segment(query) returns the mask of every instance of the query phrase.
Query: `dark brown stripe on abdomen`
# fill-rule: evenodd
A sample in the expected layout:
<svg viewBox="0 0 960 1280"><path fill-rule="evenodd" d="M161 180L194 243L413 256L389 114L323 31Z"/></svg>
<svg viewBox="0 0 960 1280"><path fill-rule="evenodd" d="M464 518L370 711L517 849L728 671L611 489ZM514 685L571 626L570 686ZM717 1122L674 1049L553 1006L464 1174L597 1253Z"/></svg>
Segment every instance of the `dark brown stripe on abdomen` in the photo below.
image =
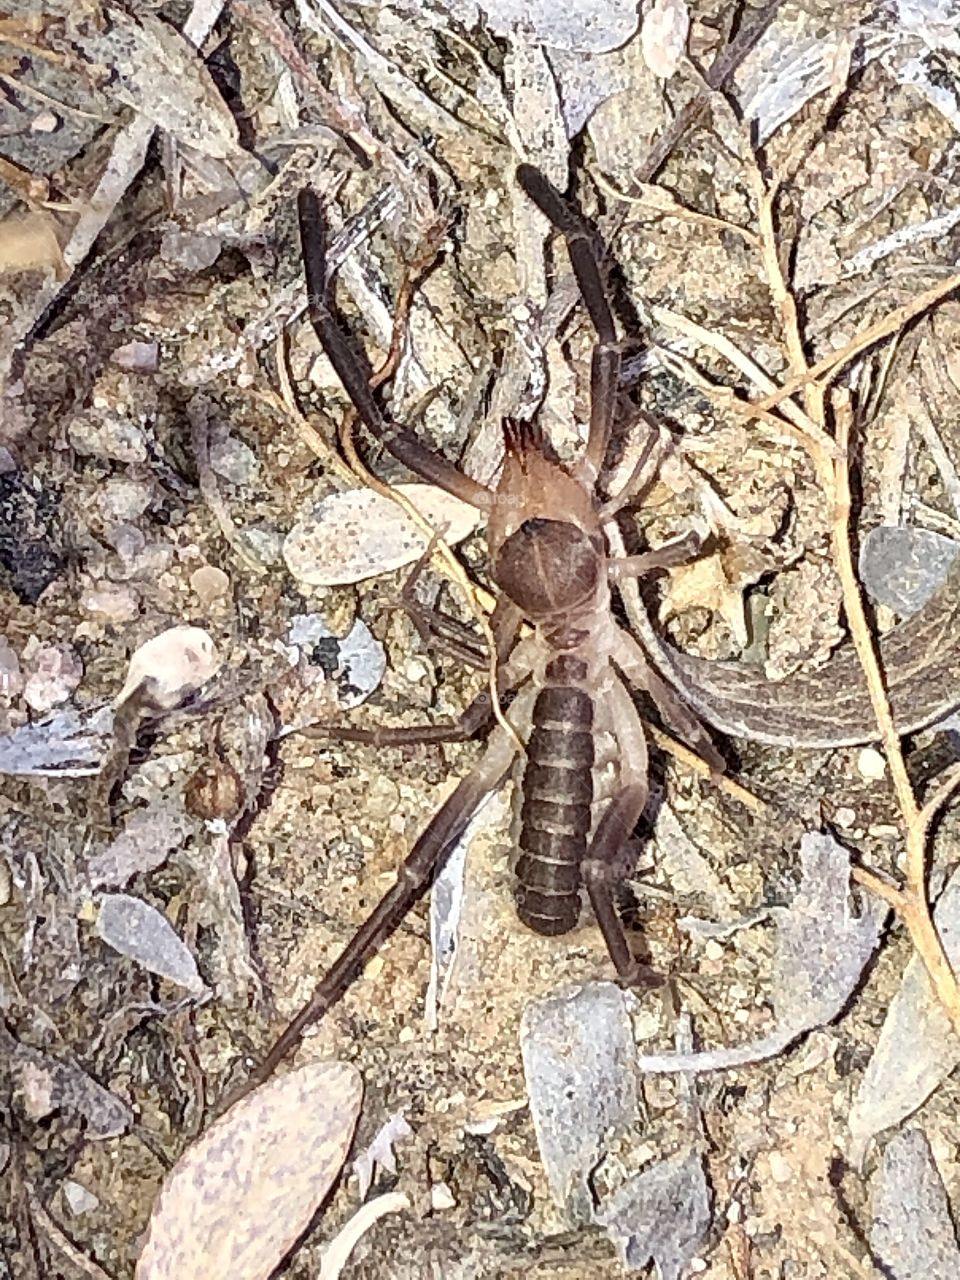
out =
<svg viewBox="0 0 960 1280"><path fill-rule="evenodd" d="M516 899L519 918L539 934L554 935L565 933L577 925L580 909L580 869L590 831L594 756L592 700L582 686L588 674L586 663L563 654L547 665L544 684L535 701L522 784L520 855L516 868Z"/></svg>

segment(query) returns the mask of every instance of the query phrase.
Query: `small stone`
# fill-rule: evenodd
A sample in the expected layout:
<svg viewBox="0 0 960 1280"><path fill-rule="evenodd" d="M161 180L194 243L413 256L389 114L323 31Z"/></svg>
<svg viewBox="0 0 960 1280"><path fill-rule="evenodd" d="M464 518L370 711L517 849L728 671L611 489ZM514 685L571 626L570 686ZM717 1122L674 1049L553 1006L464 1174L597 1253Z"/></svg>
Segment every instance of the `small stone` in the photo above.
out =
<svg viewBox="0 0 960 1280"><path fill-rule="evenodd" d="M155 342L146 342L133 340L115 349L111 356L111 361L120 368L133 372L147 374L156 372L159 364L159 345Z"/></svg>
<svg viewBox="0 0 960 1280"><path fill-rule="evenodd" d="M704 953L707 959L714 961L718 961L722 959L724 955L724 948L721 943L714 939L709 939L706 943L704 949Z"/></svg>
<svg viewBox="0 0 960 1280"><path fill-rule="evenodd" d="M398 787L392 780L381 775L374 778L369 788L365 805L365 811L375 819L384 819L390 816L398 807L400 799Z"/></svg>
<svg viewBox="0 0 960 1280"><path fill-rule="evenodd" d="M212 565L203 565L192 573L190 579L190 586L193 591L203 603L209 604L221 599L228 594L231 584L229 576L222 570Z"/></svg>
<svg viewBox="0 0 960 1280"><path fill-rule="evenodd" d="M0 701L9 705L19 697L23 691L24 683L17 654L5 637L0 636Z"/></svg>
<svg viewBox="0 0 960 1280"><path fill-rule="evenodd" d="M67 700L82 678L83 668L79 657L69 645L35 644L29 643L24 652L25 667L28 673L23 693L24 699L31 709L40 713L48 711Z"/></svg>
<svg viewBox="0 0 960 1280"><path fill-rule="evenodd" d="M857 770L863 778L870 781L880 781L886 774L886 761L881 752L873 747L862 748L857 757Z"/></svg>
<svg viewBox="0 0 960 1280"><path fill-rule="evenodd" d="M368 961L363 970L363 979L370 981L375 981L381 974L385 965L385 961L382 955L376 955Z"/></svg>
<svg viewBox="0 0 960 1280"><path fill-rule="evenodd" d="M843 806L834 811L833 820L836 826L843 830L848 830L853 827L856 820L856 816L855 811L851 808Z"/></svg>
<svg viewBox="0 0 960 1280"><path fill-rule="evenodd" d="M146 545L146 538L142 531L134 525L123 523L114 526L107 532L106 539L126 565L132 564L143 551Z"/></svg>
<svg viewBox="0 0 960 1280"><path fill-rule="evenodd" d="M244 531L244 535L257 559L264 565L275 565L282 561L284 536L279 530L261 525L247 526Z"/></svg>
<svg viewBox="0 0 960 1280"><path fill-rule="evenodd" d="M172 228L163 233L160 248L160 255L164 262L191 271L199 271L210 267L218 258L222 248L222 242L219 237L192 232L185 232Z"/></svg>
<svg viewBox="0 0 960 1280"><path fill-rule="evenodd" d="M142 427L115 410L98 410L94 408L75 417L68 427L69 443L78 453L115 460L124 463L134 463L146 461L148 454L146 437Z"/></svg>
<svg viewBox="0 0 960 1280"><path fill-rule="evenodd" d="M456 1207L457 1202L448 1185L444 1181L432 1185L430 1189L432 1209L436 1212L446 1211Z"/></svg>
<svg viewBox="0 0 960 1280"><path fill-rule="evenodd" d="M404 1044L411 1043L414 1039L416 1034L413 1028L406 1024L400 1031L398 1037L399 1043Z"/></svg>
<svg viewBox="0 0 960 1280"><path fill-rule="evenodd" d="M227 433L211 440L209 451L210 466L216 474L230 483L238 486L250 483L255 479L259 471L259 462L254 452L241 439L231 434Z"/></svg>
<svg viewBox="0 0 960 1280"><path fill-rule="evenodd" d="M99 1199L79 1183L68 1179L62 1185L63 1199L74 1218L93 1211L99 1207L100 1203Z"/></svg>
<svg viewBox="0 0 960 1280"><path fill-rule="evenodd" d="M785 1184L791 1182L795 1176L794 1169L788 1160L780 1152L772 1151L769 1155L769 1165L772 1178L776 1183Z"/></svg>
<svg viewBox="0 0 960 1280"><path fill-rule="evenodd" d="M111 623L120 623L130 621L139 615L139 600L133 589L110 583L99 583L94 587L82 593L80 599L81 609L95 619Z"/></svg>
<svg viewBox="0 0 960 1280"><path fill-rule="evenodd" d="M119 476L106 481L98 495L98 504L105 517L114 522L128 522L136 519L146 511L154 497L154 490L151 482Z"/></svg>
<svg viewBox="0 0 960 1280"><path fill-rule="evenodd" d="M33 133L48 134L55 132L59 127L61 122L60 117L50 110L43 110L33 117L30 123L30 130Z"/></svg>

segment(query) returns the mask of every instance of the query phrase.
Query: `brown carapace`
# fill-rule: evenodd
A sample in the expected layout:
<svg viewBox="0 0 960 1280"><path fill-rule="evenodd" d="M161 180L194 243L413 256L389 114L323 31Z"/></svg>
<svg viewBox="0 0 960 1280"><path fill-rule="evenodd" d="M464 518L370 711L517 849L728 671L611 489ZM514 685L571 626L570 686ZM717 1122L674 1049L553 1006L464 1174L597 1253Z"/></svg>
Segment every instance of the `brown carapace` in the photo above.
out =
<svg viewBox="0 0 960 1280"><path fill-rule="evenodd" d="M640 688L654 701L663 720L718 770L724 765L700 722L651 667L636 640L618 624L611 606L611 579L642 575L677 561L677 548L612 559L604 527L636 495L642 464L621 493L606 493L604 466L619 397L621 347L588 228L538 170L522 164L517 182L564 237L588 314L599 337L592 357L590 422L584 455L569 467L558 461L534 425L505 422L505 459L496 489L487 487L423 445L411 431L387 419L370 389L367 371L327 303L324 226L318 197L310 190L300 193L299 212L311 320L328 357L366 426L385 448L413 472L486 512L490 574L500 593L491 623L498 651L498 689L516 734L494 722L479 762L428 824L399 870L396 881L319 983L312 997L277 1041L252 1080L264 1079L342 993L431 882L484 797L501 783L516 762L518 734L525 741L516 896L519 917L539 934L560 935L576 927L581 911L581 887L585 887L619 979L631 985L651 981L650 972L634 958L615 903L615 889L627 870L620 855L644 809L648 793L646 736L628 686ZM488 728L493 720L489 697L481 694L456 724L413 729L318 728L320 736L378 744L464 739ZM614 739L618 763L616 789L603 803L594 795L594 745L600 733ZM683 541L682 558L690 558L690 542Z"/></svg>

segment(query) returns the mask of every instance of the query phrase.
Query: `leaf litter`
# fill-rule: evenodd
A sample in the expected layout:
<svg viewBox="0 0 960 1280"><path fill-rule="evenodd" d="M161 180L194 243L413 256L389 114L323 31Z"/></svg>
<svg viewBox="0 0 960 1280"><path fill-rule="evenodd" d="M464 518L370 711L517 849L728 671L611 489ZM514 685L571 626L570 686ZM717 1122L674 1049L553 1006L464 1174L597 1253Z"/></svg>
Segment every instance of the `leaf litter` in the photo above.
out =
<svg viewBox="0 0 960 1280"><path fill-rule="evenodd" d="M11 1213L0 1222L2 1262L19 1277L50 1275L68 1246L52 1208L71 1168L99 1202L75 1221L85 1270L129 1276L162 1165L193 1149L196 1176L225 1184L207 1148L190 1146L211 1107L328 962L471 757L463 748L370 751L300 740L290 726L364 705L353 723L452 718L475 691L454 663L422 644L377 577L418 561L427 542L391 519L331 461L339 395L299 320L290 325L292 376L317 425L311 443L270 397L271 342L304 305L290 211L299 185L319 185L339 231L331 250L352 327L386 350L399 270L436 198L457 213L442 259L419 287L390 408L445 451L495 467L501 416L539 405L563 448L575 448L589 345L561 246L538 225L508 181L518 150L567 181L599 221L636 304L679 310L747 347L772 378L785 378L778 324L758 276L755 188L744 179L742 142L720 102L656 173L645 170L647 148L702 89L686 57L709 73L723 26L705 4L350 6L315 3L281 15L265 1L199 3L188 12L115 10L88 24L54 1L57 23L1 24L17 60L0 62L5 87L0 228L28 227L26 243L0 236L4 387L0 469L0 579L7 647L0 647L1 999L26 1140L3 1132ZM662 996L625 997L601 982L575 1094L599 1116L634 1083L618 1124L536 1142L568 1100L541 1078L551 1054L519 1045L522 1010L610 972L591 926L547 947L510 920L499 804L430 919L437 950L429 1037L419 1018L426 977L426 934L414 916L316 1036L320 1049L355 1057L372 1083L362 1122L364 1149L391 1189L357 1210L354 1182L334 1192L320 1230L340 1247L308 1241L293 1274L413 1275L529 1269L569 1200L606 1231L581 1233L565 1259L538 1256L543 1274L615 1275L653 1262L661 1275L826 1269L839 1276L869 1233L878 1260L908 1276L915 1204L936 1211L927 1233L952 1266L942 1192L914 1135L897 1182L898 1122L917 1111L951 1187L955 1182L945 1119L955 1108L951 1032L895 929L878 954L879 912L850 895L850 863L897 872L901 848L880 783L868 789L849 755L760 758L745 744L740 766L760 791L827 818L843 845L807 835L797 889L795 844L718 801L672 764L634 884L646 934L683 1007L695 1009L696 1044L679 1042ZM786 3L728 89L759 135L800 223L793 256L817 356L926 285L942 264L957 108L939 61L956 39L940 5L899 5L887 22L860 5L827 19ZM642 538L660 546L702 516L705 476L730 509L773 512L773 562L755 565L737 523L722 528L706 599L679 577L663 584L671 636L712 659L747 653L777 673L826 660L839 632L823 556L824 500L790 443L769 443L707 391L731 375L715 355L660 329L649 336L675 358L640 362L643 412L676 425L696 484L670 463L641 514ZM922 395L931 423L916 430L899 357L855 371L881 412L864 424L862 573L876 599L906 613L960 531L950 513L951 411L942 386ZM889 1187L852 1231L836 1211L832 1160L841 1151L855 1170L878 1142ZM144 497L104 522L101 496L126 478ZM345 502L348 483L359 514L317 533L317 504ZM944 738L912 742L924 779L941 769ZM474 512L463 512L462 561L481 574ZM933 849L936 874L956 860L948 817ZM958 316L947 301L932 332L949 353ZM155 994L171 978L207 1000L160 1003ZM876 460L896 445L904 462L894 486ZM363 175L341 141L346 131L372 162ZM116 954L90 926L103 909ZM394 484L401 473L370 451L373 468ZM936 905L949 943L949 888ZM134 1122L158 1160L146 1169ZM306 1202L316 1169L295 1175ZM427 598L449 604L428 570Z"/></svg>

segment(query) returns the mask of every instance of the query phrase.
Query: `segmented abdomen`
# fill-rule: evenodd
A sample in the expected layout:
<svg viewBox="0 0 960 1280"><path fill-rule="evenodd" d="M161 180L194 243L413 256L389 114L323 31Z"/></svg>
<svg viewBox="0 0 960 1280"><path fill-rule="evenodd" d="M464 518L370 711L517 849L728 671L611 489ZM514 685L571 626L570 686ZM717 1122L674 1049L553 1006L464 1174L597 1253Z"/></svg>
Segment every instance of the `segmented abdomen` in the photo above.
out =
<svg viewBox="0 0 960 1280"><path fill-rule="evenodd" d="M580 908L580 871L590 831L594 757L592 700L582 686L589 674L585 662L568 654L553 659L546 668L544 685L535 701L523 779L519 845L521 853L516 867L516 903L520 919L539 934L554 935L565 933L577 924Z"/></svg>

